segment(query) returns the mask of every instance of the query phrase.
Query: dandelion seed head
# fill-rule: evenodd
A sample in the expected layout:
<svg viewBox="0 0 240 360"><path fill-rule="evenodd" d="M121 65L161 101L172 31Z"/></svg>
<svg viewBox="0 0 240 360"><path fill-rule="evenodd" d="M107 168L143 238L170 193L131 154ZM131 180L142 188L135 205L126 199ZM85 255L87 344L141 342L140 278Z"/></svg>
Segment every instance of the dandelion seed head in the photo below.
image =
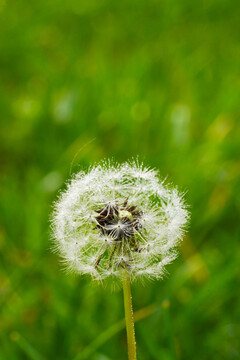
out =
<svg viewBox="0 0 240 360"><path fill-rule="evenodd" d="M68 184L66 190L61 193L58 200L55 204L52 219L54 246L61 256L69 271L81 274L89 274L93 279L100 280L111 277L116 279L121 277L122 269L128 270L132 280L146 278L161 278L165 272L164 267L177 256L176 247L182 239L183 234L188 217L188 212L184 203L183 197L178 191L167 186L159 179L158 172L136 163L113 164L109 161L90 168L88 172L78 172Z"/></svg>

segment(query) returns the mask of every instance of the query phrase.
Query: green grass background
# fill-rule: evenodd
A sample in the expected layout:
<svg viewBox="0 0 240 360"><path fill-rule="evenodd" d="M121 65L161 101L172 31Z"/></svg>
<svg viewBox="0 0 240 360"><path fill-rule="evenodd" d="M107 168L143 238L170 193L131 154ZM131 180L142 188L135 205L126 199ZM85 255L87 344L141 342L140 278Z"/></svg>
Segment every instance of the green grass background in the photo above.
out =
<svg viewBox="0 0 240 360"><path fill-rule="evenodd" d="M117 1L103 0L13 0L0 0L0 54L1 182L0 191L1 205L0 246L1 254L0 277L0 360L80 359L103 360L122 360L127 358L126 337L121 320L124 316L122 293L93 284L89 281L63 272L57 255L50 253L49 218L52 203L70 175L94 162L110 156L121 162L138 155L145 164L160 169L161 175L187 192L186 199L191 211L191 225L182 245L179 259L168 268L169 276L162 281L156 281L144 286L137 284L132 287L135 311L154 304L154 312L143 311L143 319L136 322L136 334L139 360L223 360L240 359L239 257L240 165L240 118L240 2L236 0L160 0Z"/></svg>

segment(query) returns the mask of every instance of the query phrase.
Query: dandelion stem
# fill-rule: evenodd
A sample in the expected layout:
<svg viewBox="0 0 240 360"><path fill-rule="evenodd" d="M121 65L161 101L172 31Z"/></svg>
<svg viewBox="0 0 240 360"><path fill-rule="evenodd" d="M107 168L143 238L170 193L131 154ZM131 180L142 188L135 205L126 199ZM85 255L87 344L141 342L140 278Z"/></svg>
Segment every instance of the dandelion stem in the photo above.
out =
<svg viewBox="0 0 240 360"><path fill-rule="evenodd" d="M132 300L130 284L130 277L128 272L124 268L123 273L123 290L124 298L125 318L127 335L128 349L128 356L129 360L136 360L136 343L135 338L134 321L133 317Z"/></svg>

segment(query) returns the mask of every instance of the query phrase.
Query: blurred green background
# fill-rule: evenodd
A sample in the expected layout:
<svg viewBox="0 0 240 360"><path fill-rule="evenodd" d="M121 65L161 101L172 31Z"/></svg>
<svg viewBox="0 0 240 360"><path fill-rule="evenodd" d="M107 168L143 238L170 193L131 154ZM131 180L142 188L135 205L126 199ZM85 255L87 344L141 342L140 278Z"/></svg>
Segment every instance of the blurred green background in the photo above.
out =
<svg viewBox="0 0 240 360"><path fill-rule="evenodd" d="M162 281L132 286L134 309L139 310L136 331L139 360L199 360L222 360L239 359L240 307L238 303L240 274L239 263L240 160L239 156L240 128L239 122L240 108L240 2L236 0L209 0L195 2L191 0L134 0L130 1L88 0L40 0L0 0L0 44L1 184L0 188L1 208L0 242L1 256L0 291L0 360L45 359L62 359L123 360L127 358L126 336L121 320L124 316L122 293L93 284L89 281L63 272L57 255L51 253L49 235L49 215L58 192L72 173L106 157L112 157L121 162L138 155L145 164L160 169L161 175L187 192L186 199L191 211L191 225L182 245L179 259L168 268L169 276Z"/></svg>

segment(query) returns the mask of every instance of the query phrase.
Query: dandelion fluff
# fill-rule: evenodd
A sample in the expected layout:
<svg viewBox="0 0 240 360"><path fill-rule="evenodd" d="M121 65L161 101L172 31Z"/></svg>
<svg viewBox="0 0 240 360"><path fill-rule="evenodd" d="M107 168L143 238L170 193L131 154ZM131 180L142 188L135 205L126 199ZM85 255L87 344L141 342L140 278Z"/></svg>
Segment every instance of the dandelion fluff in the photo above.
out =
<svg viewBox="0 0 240 360"><path fill-rule="evenodd" d="M60 254L69 270L81 274L87 274L98 280L109 278L121 278L122 268L130 274L131 280L142 278L161 278L164 274L164 267L177 256L176 247L182 239L183 232L188 218L188 213L185 207L182 195L175 189L168 188L159 178L158 172L135 163L113 164L106 162L90 168L88 172L79 171L69 183L66 190L62 192L55 204L52 220L52 225L55 248Z"/></svg>

